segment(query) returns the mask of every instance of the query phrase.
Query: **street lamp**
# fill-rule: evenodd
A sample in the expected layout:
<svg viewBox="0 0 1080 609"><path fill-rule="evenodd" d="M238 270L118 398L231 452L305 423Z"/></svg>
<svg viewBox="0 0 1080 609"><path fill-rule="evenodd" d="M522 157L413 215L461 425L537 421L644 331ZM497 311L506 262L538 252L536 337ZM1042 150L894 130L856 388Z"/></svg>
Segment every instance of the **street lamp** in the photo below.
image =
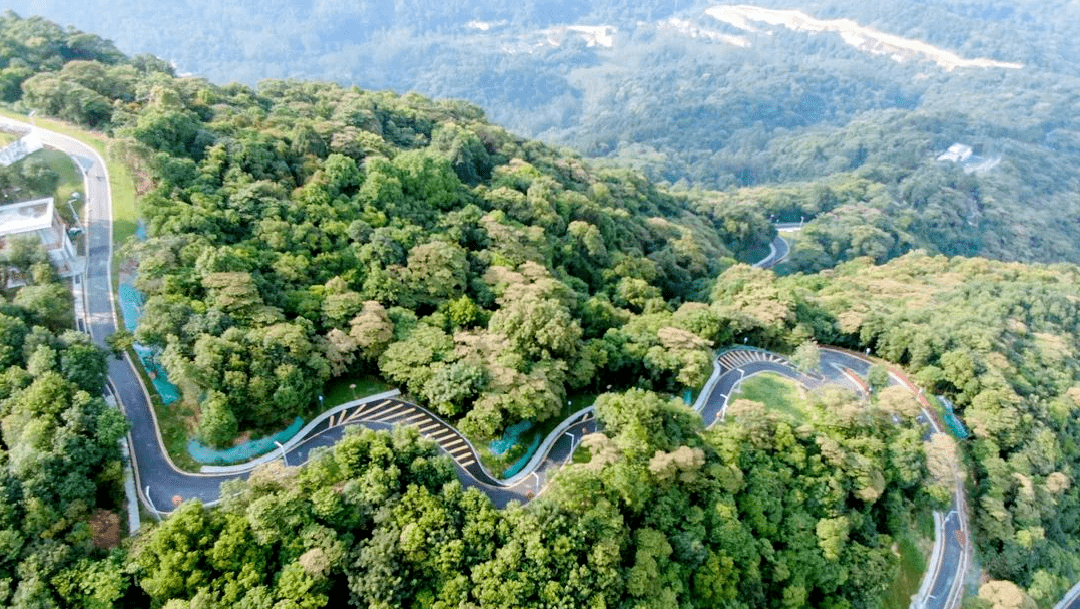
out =
<svg viewBox="0 0 1080 609"><path fill-rule="evenodd" d="M351 383L349 386L350 389L354 400L356 399L356 383Z"/></svg>
<svg viewBox="0 0 1080 609"><path fill-rule="evenodd" d="M280 449L282 458L285 466L288 467L287 458L286 452L283 446L279 441L275 440L274 442L276 446Z"/></svg>

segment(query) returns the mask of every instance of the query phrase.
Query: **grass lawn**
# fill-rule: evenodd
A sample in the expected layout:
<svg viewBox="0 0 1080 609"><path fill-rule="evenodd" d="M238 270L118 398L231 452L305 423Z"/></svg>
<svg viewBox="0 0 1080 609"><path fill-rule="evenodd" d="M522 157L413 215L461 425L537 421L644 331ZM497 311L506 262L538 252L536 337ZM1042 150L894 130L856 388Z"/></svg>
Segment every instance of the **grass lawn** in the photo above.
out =
<svg viewBox="0 0 1080 609"><path fill-rule="evenodd" d="M74 220L67 202L73 193L80 192L80 200L72 204L78 213L83 204L82 198L84 187L82 173L72 160L65 154L57 150L49 148L43 148L31 154L26 160L33 158L43 161L56 173L59 179L54 196L56 209L60 215L66 222L70 223Z"/></svg>
<svg viewBox="0 0 1080 609"><path fill-rule="evenodd" d="M591 462L592 455L591 451L588 447L582 446L580 443L575 449L572 458L572 462L576 464Z"/></svg>
<svg viewBox="0 0 1080 609"><path fill-rule="evenodd" d="M354 399L390 390L394 387L384 382L374 374L354 377L345 377L329 381L324 389L325 402L323 410L345 403ZM350 386L355 384L355 388Z"/></svg>
<svg viewBox="0 0 1080 609"><path fill-rule="evenodd" d="M802 422L805 418L805 408L806 404L801 389L795 381L771 372L765 372L744 379L740 384L738 391L731 396L731 400L740 399L746 399L765 404L771 412L779 412L796 423Z"/></svg>
<svg viewBox="0 0 1080 609"><path fill-rule="evenodd" d="M911 596L918 591L926 566L926 560L916 541L911 535L907 534L897 539L897 545L900 556L900 567L896 579L887 591L884 601L884 609L907 609L911 602Z"/></svg>

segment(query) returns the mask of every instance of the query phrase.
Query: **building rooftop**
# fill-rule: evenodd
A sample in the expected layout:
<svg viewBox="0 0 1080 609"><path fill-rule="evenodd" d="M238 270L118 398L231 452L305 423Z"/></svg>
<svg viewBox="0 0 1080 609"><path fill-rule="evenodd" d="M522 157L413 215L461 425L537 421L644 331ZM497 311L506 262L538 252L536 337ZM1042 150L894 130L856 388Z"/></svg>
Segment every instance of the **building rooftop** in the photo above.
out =
<svg viewBox="0 0 1080 609"><path fill-rule="evenodd" d="M54 203L52 197L0 206L0 236L15 235L49 228L53 221Z"/></svg>

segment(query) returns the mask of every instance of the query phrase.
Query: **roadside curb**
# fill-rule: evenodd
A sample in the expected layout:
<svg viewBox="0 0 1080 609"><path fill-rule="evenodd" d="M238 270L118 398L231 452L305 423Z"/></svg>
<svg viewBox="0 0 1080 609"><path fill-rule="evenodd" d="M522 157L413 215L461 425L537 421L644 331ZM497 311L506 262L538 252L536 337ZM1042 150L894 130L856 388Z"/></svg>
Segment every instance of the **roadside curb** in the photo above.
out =
<svg viewBox="0 0 1080 609"><path fill-rule="evenodd" d="M930 561L924 573L920 587L917 593L912 599L908 609L917 609L925 606L925 599L939 570L944 550L944 517L940 511L934 511L933 515L935 526L935 540Z"/></svg>
<svg viewBox="0 0 1080 609"><path fill-rule="evenodd" d="M1080 582L1077 582L1053 608L1054 609L1063 609L1080 595Z"/></svg>
<svg viewBox="0 0 1080 609"><path fill-rule="evenodd" d="M712 358L713 369L711 374L703 386L697 397L692 405L693 410L700 413L720 378L723 376L719 362L720 353L716 353Z"/></svg>

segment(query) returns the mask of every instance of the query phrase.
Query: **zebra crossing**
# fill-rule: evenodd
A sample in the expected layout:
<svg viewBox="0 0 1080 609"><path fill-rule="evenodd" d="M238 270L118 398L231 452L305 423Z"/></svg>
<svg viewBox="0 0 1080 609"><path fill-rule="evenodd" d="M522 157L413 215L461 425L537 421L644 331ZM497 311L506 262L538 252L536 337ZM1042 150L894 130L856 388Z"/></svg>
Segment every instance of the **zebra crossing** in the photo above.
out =
<svg viewBox="0 0 1080 609"><path fill-rule="evenodd" d="M717 361L722 373L736 368L757 362L768 362L780 364L787 364L787 362L782 356L769 352L761 351L754 349L737 348L725 352L718 356Z"/></svg>
<svg viewBox="0 0 1080 609"><path fill-rule="evenodd" d="M463 468L476 464L477 456L473 448L454 428L420 406L396 399L386 399L382 401L362 404L330 416L328 420L328 428L357 423L378 423L416 427L420 435L432 440Z"/></svg>

